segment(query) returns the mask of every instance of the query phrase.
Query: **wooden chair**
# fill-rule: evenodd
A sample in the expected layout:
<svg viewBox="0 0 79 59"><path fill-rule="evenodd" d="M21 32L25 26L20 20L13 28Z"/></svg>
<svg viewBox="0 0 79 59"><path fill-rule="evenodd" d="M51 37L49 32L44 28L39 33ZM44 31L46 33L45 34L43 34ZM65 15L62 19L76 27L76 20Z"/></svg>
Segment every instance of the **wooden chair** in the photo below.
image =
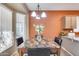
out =
<svg viewBox="0 0 79 59"><path fill-rule="evenodd" d="M60 54L61 47L62 41L62 39L58 37L55 37L54 43L55 41L59 46L59 48L51 48L51 54L54 54L55 57L55 55L59 56Z"/></svg>

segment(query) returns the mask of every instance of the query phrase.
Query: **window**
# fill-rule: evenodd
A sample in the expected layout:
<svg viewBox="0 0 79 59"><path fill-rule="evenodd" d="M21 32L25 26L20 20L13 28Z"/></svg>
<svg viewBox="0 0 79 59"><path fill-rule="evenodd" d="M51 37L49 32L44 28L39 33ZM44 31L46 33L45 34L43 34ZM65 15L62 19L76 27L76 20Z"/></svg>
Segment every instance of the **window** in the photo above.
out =
<svg viewBox="0 0 79 59"><path fill-rule="evenodd" d="M25 29L25 15L18 13L16 13L16 38L23 37L24 40L25 36L24 37L25 33L24 35Z"/></svg>
<svg viewBox="0 0 79 59"><path fill-rule="evenodd" d="M0 53L4 51L5 50L6 50L11 47L12 47L14 42L13 39L12 25L12 14L13 12L4 6L2 5L0 5Z"/></svg>

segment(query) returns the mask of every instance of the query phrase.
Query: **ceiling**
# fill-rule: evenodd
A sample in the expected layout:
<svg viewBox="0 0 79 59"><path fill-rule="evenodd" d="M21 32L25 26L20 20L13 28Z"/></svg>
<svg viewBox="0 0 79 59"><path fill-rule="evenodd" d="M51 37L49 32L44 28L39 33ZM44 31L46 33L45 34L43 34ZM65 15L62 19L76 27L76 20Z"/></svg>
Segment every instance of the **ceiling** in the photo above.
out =
<svg viewBox="0 0 79 59"><path fill-rule="evenodd" d="M79 10L79 3L39 3L41 10ZM37 5L39 4L35 3L26 3L27 6L29 10L37 10Z"/></svg>
<svg viewBox="0 0 79 59"><path fill-rule="evenodd" d="M22 3L7 3L4 5L6 5L10 8L17 11L24 13L28 12L26 10L26 9Z"/></svg>

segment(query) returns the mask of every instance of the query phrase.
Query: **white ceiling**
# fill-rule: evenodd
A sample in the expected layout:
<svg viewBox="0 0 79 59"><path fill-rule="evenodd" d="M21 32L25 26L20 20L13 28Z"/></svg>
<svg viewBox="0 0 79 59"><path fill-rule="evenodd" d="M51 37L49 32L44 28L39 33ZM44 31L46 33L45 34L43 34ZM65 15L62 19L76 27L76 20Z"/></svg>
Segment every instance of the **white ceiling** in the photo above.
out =
<svg viewBox="0 0 79 59"><path fill-rule="evenodd" d="M27 12L22 3L6 3L6 5L15 10L18 11L25 13Z"/></svg>
<svg viewBox="0 0 79 59"><path fill-rule="evenodd" d="M38 5L40 5L41 10L79 10L79 3L41 3ZM36 3L26 3L26 4L30 11L31 10L37 10L37 6L38 4Z"/></svg>

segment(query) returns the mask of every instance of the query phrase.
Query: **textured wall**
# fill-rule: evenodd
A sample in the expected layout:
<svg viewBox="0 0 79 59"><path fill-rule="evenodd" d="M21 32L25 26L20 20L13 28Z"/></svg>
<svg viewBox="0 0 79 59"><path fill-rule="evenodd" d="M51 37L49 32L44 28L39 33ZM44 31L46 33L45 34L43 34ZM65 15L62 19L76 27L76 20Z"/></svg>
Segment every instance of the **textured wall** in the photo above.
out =
<svg viewBox="0 0 79 59"><path fill-rule="evenodd" d="M34 37L34 36L36 33L34 29L33 24L41 24L45 25L46 28L45 29L43 33L44 36L48 38L48 40L51 40L52 39L59 34L62 29L63 24L62 20L63 16L72 15L79 15L79 11L46 11L47 15L47 18L45 19L40 20L36 20L30 16L30 21L29 19L30 22L29 23L30 29L29 27L30 31L29 29L30 33L30 38Z"/></svg>

